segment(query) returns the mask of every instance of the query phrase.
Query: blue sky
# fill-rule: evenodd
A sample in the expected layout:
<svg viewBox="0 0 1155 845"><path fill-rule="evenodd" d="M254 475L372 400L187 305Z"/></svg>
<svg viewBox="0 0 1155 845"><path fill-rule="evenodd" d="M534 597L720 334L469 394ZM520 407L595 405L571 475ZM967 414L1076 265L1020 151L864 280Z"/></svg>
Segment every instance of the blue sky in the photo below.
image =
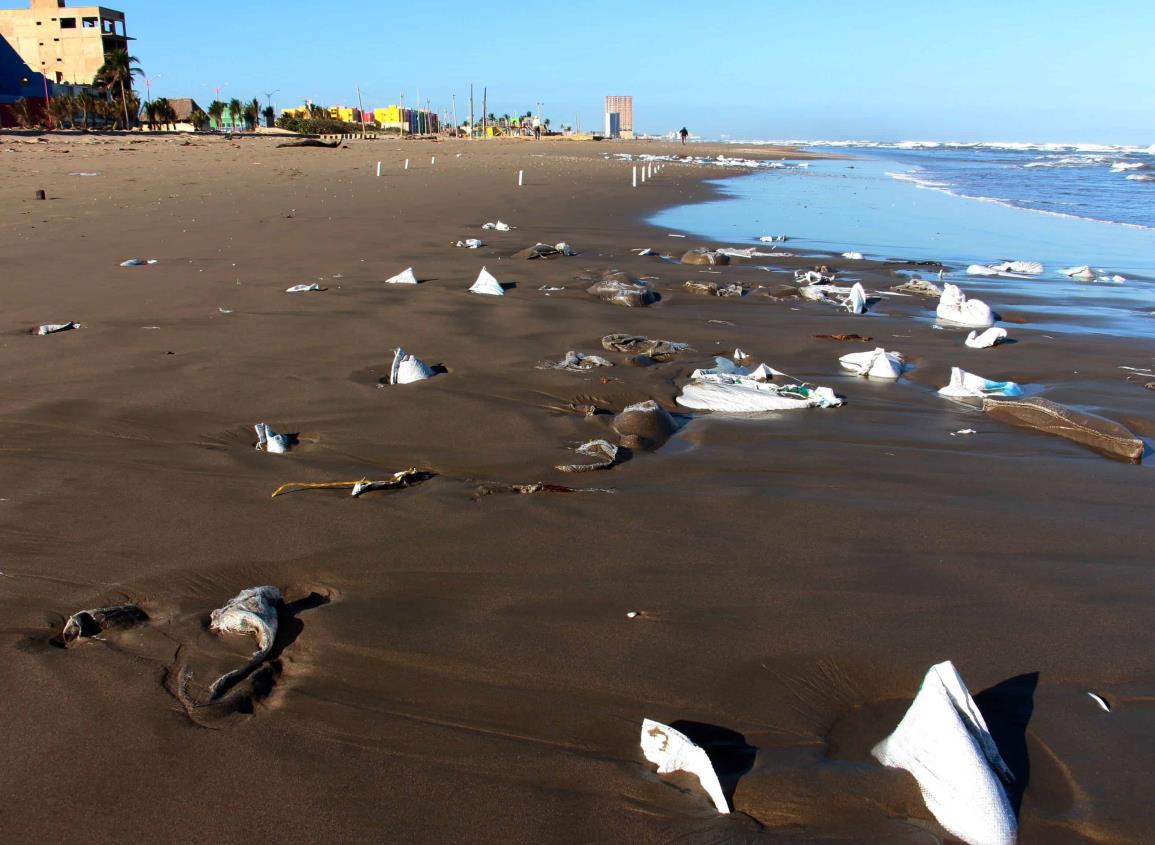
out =
<svg viewBox="0 0 1155 845"><path fill-rule="evenodd" d="M153 82L153 96L193 96L205 106L220 85L222 98L250 99L272 90L278 108L304 101L356 105L356 85L361 85L367 107L420 100L447 111L456 93L458 118L468 114L469 83L474 83L480 111L481 88L489 86L491 112L523 112L542 102L554 125L600 126L603 94L632 93L638 130L662 133L685 125L703 137L1003 140L1155 144L1155 3L1124 0L1097 3L974 0L965 4L905 0L813 3L734 0L681 4L676 0L590 0L569 4L503 0L444 0L435 4L374 0L251 0L106 0L126 13L134 50Z"/></svg>

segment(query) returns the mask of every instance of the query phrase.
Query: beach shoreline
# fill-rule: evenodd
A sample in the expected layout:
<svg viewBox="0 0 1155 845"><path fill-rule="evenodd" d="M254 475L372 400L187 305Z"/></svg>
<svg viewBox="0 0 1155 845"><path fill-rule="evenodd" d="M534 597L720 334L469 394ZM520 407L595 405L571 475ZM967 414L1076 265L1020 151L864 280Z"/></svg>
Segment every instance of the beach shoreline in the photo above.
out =
<svg viewBox="0 0 1155 845"><path fill-rule="evenodd" d="M873 764L868 749L893 728L930 665L951 658L975 693L1033 674L1028 722L1019 734L1032 768L1021 812L1021 843L1141 842L1155 820L1142 798L1151 756L1134 760L1151 728L1150 468L1105 459L1067 441L1000 424L935 394L954 366L1046 388L1047 397L1107 415L1153 438L1152 393L1118 368L1155 361L1151 339L1065 336L1015 328L1034 303L1027 297L989 298L1018 342L987 351L963 348L963 333L932 328L933 300L883 296L868 316L781 296L796 269L827 261L875 294L900 283L899 265L807 256L696 267L631 252L645 248L672 255L719 244L647 224L656 210L721 196L709 179L740 171L671 162L637 190L619 153L793 158L806 152L716 144L366 141L327 151L191 136L33 141L0 134L0 236L6 245L0 393L3 662L0 677L11 763L3 774L5 842L73 838L98 827L134 837L252 842L257 829L285 841L702 842L921 842L936 826L908 775ZM600 473L561 474L577 443L613 435L608 412L651 398L672 412L689 372L735 350L846 397L846 406L743 419L687 414L669 444ZM208 614L242 589L266 583L297 604L252 712L188 714L170 689L179 666L198 683L244 661L253 643L207 632ZM691 776L658 777L637 748L641 719L696 721L738 732L758 753L732 793L733 816L717 816ZM150 623L65 650L48 643L68 613L125 601L146 609ZM269 498L281 484L383 477L412 466L434 475L407 488L361 496L325 489ZM603 350L599 339L616 331L689 343L693 352L644 368ZM899 385L848 376L837 357L879 345L900 350L914 368ZM611 269L651 278L663 300L648 308L617 308L585 292ZM420 384L382 385L397 346L444 370ZM538 482L614 492L478 495L478 485ZM578 373L537 368L573 350L612 357L615 367ZM299 438L287 456L253 450L259 421ZM752 293L734 299L689 294L684 281L740 282ZM509 257L528 246L567 242L578 255L525 262ZM501 299L466 292L483 265L510 288ZM41 338L28 330L69 319L81 328ZM816 338L853 332L874 338L870 345ZM383 284L411 266L421 285ZM487 245L472 251L452 244L475 236ZM1088 689L1116 704L1101 714ZM324 289L289 295L295 283Z"/></svg>

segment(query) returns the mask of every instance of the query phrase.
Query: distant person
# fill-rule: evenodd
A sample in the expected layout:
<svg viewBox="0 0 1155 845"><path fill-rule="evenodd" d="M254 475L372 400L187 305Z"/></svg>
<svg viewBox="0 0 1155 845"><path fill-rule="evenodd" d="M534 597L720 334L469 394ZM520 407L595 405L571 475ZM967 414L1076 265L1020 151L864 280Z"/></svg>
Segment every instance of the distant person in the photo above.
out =
<svg viewBox="0 0 1155 845"><path fill-rule="evenodd" d="M687 128L683 127L680 131L679 135L680 135L682 145L685 145L687 143L687 139L689 135Z"/></svg>

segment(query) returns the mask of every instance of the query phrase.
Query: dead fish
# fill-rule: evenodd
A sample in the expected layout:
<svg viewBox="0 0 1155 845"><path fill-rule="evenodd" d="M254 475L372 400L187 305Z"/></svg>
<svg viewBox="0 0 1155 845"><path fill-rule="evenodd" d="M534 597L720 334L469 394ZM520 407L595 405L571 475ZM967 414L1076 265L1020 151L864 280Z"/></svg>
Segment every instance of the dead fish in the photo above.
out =
<svg viewBox="0 0 1155 845"><path fill-rule="evenodd" d="M284 601L280 592L275 586L263 586L243 590L222 607L211 612L209 629L215 632L242 635L255 635L257 642L257 650L243 667L221 675L209 688L209 701L215 701L237 681L249 673L263 662L271 651L278 627L278 609Z"/></svg>
<svg viewBox="0 0 1155 845"><path fill-rule="evenodd" d="M79 611L67 619L62 630L61 638L65 646L70 646L79 639L94 637L106 630L116 628L127 628L148 620L147 614L136 605L120 605Z"/></svg>

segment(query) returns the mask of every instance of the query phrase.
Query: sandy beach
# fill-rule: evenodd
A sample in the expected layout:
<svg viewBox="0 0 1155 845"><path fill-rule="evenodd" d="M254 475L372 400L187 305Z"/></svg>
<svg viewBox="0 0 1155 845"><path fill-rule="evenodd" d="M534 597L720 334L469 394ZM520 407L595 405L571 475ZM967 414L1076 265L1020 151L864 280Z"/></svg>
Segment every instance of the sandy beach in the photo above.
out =
<svg viewBox="0 0 1155 845"><path fill-rule="evenodd" d="M875 763L869 749L894 729L931 664L953 660L983 709L1021 784L1020 843L1140 843L1150 840L1155 698L1151 468L1108 459L1071 442L1003 424L936 394L955 367L1032 386L1155 438L1155 395L1119 366L1151 366L1155 340L1018 330L1039 300L984 293L1018 342L983 351L963 347L965 332L931 330L934 299L886 296L867 316L779 295L797 268L848 261L810 256L702 268L632 253L725 246L645 224L655 211L716 196L708 180L740 170L673 163L635 190L621 152L682 155L688 148L661 143L357 141L341 149L277 149L275 139L97 136L47 141L0 135L0 613L0 723L9 761L0 774L0 833L7 844L113 838L187 842L863 842L952 843L927 809L912 776ZM674 401L691 372L735 351L845 397L845 406L740 418L685 412ZM732 815L719 816L690 775L658 776L637 745L643 717L735 731ZM253 639L211 633L208 614L242 589L274 584L287 602L269 662L222 705L189 709L179 678L195 699L214 677L246 661ZM612 414L652 398L685 423L668 442L599 473L564 474L578 443L615 436ZM142 607L149 621L62 649L51 641L72 612L126 603ZM860 380L838 366L838 356L879 346L900 350L914 367L900 384ZM618 308L585 292L610 269L649 278L663 299L649 308ZM688 343L694 350L646 367L602 348L601 337L619 332ZM408 487L352 497L339 489L270 496L283 483L381 479L411 467L430 475ZM420 384L384 385L396 346L443 370ZM615 366L580 373L538 368L571 350L606 356ZM902 283L899 264L853 263L870 293ZM787 150L693 144L694 155L770 158L805 155ZM283 456L254 450L259 421L300 440ZM684 288L692 280L745 284L744 298L698 297ZM577 255L530 261L510 257L527 246L567 242ZM468 293L482 266L511 287L501 299ZM583 491L479 494L479 486L539 483ZM72 320L82 327L41 338L33 328ZM815 338L851 332L875 338L871 345ZM420 285L383 284L410 266ZM324 290L289 295L288 286L317 283Z"/></svg>

